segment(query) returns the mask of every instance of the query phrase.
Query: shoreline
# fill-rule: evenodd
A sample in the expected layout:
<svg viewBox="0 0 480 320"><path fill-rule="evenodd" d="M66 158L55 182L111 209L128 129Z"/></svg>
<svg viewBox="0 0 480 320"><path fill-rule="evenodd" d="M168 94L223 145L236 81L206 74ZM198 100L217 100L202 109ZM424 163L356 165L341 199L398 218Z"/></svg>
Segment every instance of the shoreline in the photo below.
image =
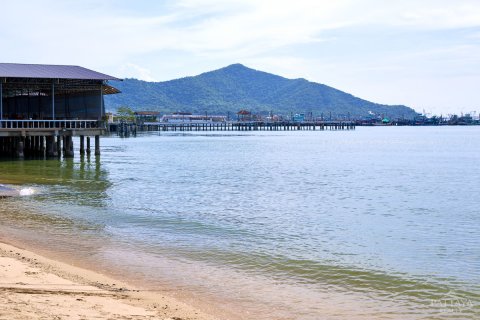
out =
<svg viewBox="0 0 480 320"><path fill-rule="evenodd" d="M123 282L90 270L84 269L44 257L33 252L11 245L3 239L0 243L0 319L41 319L45 318L66 319L81 319L85 318L108 319L155 319L196 320L214 320L218 318L205 313L170 296L158 293L143 291Z"/></svg>

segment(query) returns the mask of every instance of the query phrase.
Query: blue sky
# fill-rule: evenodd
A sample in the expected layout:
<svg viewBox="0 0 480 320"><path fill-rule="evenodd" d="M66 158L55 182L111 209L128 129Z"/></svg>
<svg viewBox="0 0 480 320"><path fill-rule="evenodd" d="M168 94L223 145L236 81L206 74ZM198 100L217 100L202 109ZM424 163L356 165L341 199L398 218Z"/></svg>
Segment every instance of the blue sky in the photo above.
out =
<svg viewBox="0 0 480 320"><path fill-rule="evenodd" d="M259 0L223 1L217 0L137 1L117 0L89 1L22 0L18 1L2 1L0 37L0 62L67 64L84 66L119 77L134 77L146 80L162 81L197 74L237 63L290 78L302 78L326 84L374 102L390 104L405 104L421 112L440 114L480 111L480 0L404 0L400 1L370 0L303 0L287 1Z"/></svg>

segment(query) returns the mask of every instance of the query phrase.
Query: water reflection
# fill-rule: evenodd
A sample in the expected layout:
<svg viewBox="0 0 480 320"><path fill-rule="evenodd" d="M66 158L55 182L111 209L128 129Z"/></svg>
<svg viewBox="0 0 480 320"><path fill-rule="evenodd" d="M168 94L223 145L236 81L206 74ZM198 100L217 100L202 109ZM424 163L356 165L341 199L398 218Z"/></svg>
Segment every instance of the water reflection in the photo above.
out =
<svg viewBox="0 0 480 320"><path fill-rule="evenodd" d="M184 291L193 288L193 292L209 301L216 296L231 301L228 308L251 311L251 318L302 319L351 319L353 314L365 319L383 318L416 319L438 316L438 305L445 299L478 303L478 210L472 203L471 195L479 193L479 172L471 169L478 163L478 144L463 145L464 137L478 134L478 128L464 132L428 132L426 128L406 128L381 131L385 139L378 140L378 132L371 128L348 133L260 133L253 135L212 137L203 135L147 136L130 139L105 139L102 158L87 156L58 161L35 160L20 162L0 162L0 182L40 189L40 193L30 197L0 199L0 236L15 234L17 238L88 262L96 269L114 270L118 277L146 283L154 289L164 282ZM477 310L469 307L456 313L457 318L474 319ZM339 310L350 310L350 314L338 314Z"/></svg>
<svg viewBox="0 0 480 320"><path fill-rule="evenodd" d="M109 198L108 191L111 185L108 172L103 168L99 157L82 156L74 159L36 159L20 161L14 160L0 160L0 182L18 190L31 189L35 192L31 196L0 198L0 240L4 237L11 243L21 245L44 253L53 252L59 255L73 253L83 256L93 256L101 251L109 242L104 231L105 223L99 215L106 207Z"/></svg>
<svg viewBox="0 0 480 320"><path fill-rule="evenodd" d="M22 161L4 159L0 161L0 183L11 185L15 188L30 188L34 189L36 194L35 198L39 201L56 202L66 202L70 205L105 206L105 201L108 197L107 191L111 184L108 178L108 172L102 168L100 157L92 157L89 155L77 158L24 160Z"/></svg>

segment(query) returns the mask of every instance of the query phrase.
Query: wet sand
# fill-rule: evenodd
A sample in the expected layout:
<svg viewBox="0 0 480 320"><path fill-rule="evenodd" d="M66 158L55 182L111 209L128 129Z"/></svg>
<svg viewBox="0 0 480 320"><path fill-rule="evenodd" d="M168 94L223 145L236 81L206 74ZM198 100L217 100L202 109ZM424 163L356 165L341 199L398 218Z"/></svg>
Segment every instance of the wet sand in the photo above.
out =
<svg viewBox="0 0 480 320"><path fill-rule="evenodd" d="M0 242L0 319L164 319L187 320L212 320L217 318L202 312L171 297L155 293L137 290L131 286L100 274L46 258L25 250Z"/></svg>

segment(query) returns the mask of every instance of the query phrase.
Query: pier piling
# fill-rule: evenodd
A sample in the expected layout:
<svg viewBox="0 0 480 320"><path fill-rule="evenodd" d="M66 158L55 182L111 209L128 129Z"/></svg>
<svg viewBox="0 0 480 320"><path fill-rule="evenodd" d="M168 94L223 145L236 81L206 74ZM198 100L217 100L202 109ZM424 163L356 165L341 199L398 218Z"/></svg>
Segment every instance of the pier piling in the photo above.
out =
<svg viewBox="0 0 480 320"><path fill-rule="evenodd" d="M73 141L72 136L65 136L64 141L64 157L67 158L72 158L74 157L73 146Z"/></svg>
<svg viewBox="0 0 480 320"><path fill-rule="evenodd" d="M74 157L74 148L73 137L79 137L80 150L80 154L84 155L85 151L90 152L90 136L96 136L96 154L100 154L99 136L105 133L106 129L103 122L92 120L33 120L0 120L0 156L22 159L28 158L29 159L62 157L69 158ZM85 150L85 137L87 137L87 150Z"/></svg>
<svg viewBox="0 0 480 320"><path fill-rule="evenodd" d="M16 157L20 159L23 159L24 157L24 145L23 138L21 137L17 137L15 140L16 153Z"/></svg>
<svg viewBox="0 0 480 320"><path fill-rule="evenodd" d="M95 156L100 155L100 136L96 135L95 138Z"/></svg>
<svg viewBox="0 0 480 320"><path fill-rule="evenodd" d="M55 137L53 136L49 136L47 137L46 138L46 154L47 158L51 158L59 156L56 149L57 145L55 141Z"/></svg>
<svg viewBox="0 0 480 320"><path fill-rule="evenodd" d="M80 151L79 149L80 155L84 155L85 153L85 146L84 144L85 140L83 135L82 134L79 138L80 144Z"/></svg>
<svg viewBox="0 0 480 320"><path fill-rule="evenodd" d="M56 151L57 157L61 157L62 144L61 143L62 140L60 136L56 136Z"/></svg>
<svg viewBox="0 0 480 320"><path fill-rule="evenodd" d="M88 135L86 138L86 146L87 144L86 149L87 154L90 154L91 153L90 142L90 138Z"/></svg>

